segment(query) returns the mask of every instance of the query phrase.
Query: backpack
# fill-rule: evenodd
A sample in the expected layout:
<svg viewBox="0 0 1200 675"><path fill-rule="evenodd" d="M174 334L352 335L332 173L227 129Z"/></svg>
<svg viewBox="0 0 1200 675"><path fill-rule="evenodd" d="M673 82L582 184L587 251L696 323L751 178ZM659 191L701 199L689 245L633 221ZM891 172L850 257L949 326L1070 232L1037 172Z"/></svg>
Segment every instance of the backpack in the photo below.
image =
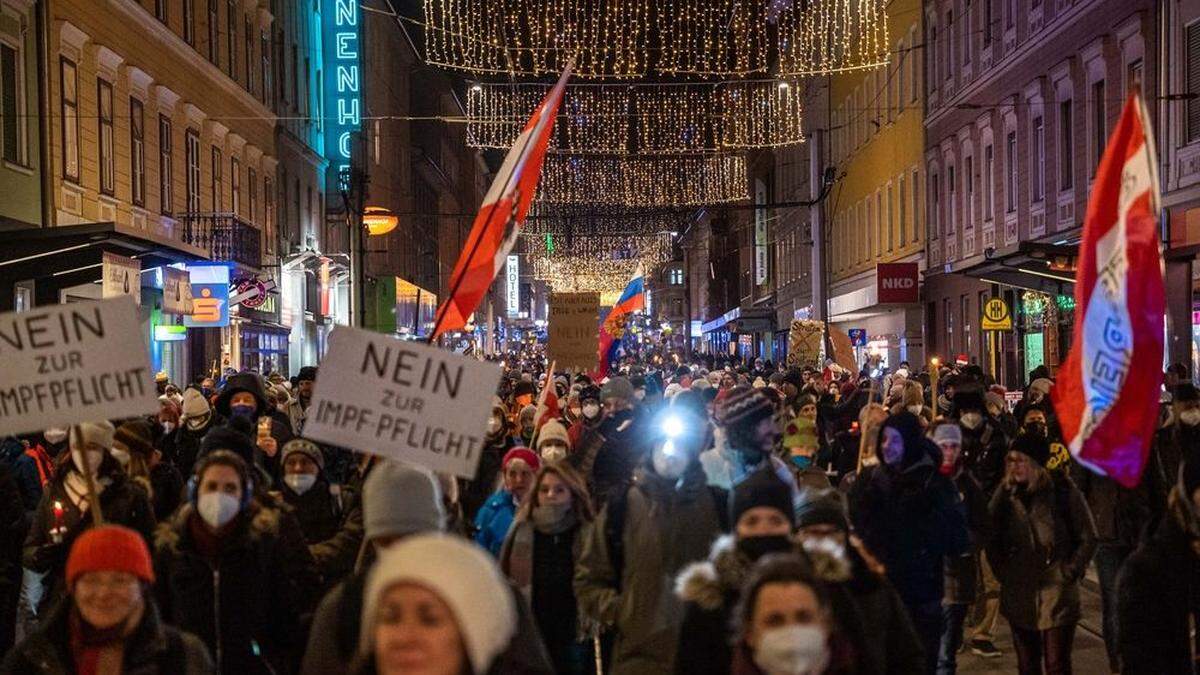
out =
<svg viewBox="0 0 1200 675"><path fill-rule="evenodd" d="M610 562L614 571L616 590L620 594L625 560L623 535L628 509L628 494L633 485L627 481L615 492L610 497L606 505L607 517L604 534ZM707 485L706 488L714 502L720 529L723 533L728 533L730 528L728 504L729 492L717 486Z"/></svg>

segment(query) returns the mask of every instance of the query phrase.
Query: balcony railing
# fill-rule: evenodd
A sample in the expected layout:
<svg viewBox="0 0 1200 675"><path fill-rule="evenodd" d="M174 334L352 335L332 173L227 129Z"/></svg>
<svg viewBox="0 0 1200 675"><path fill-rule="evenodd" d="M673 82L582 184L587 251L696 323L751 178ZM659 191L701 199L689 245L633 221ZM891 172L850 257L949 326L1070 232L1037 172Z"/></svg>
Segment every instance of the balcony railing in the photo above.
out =
<svg viewBox="0 0 1200 675"><path fill-rule="evenodd" d="M255 226L233 213L187 213L176 216L182 228L182 238L184 242L209 250L213 261L232 261L248 266L258 268L262 266L261 231Z"/></svg>

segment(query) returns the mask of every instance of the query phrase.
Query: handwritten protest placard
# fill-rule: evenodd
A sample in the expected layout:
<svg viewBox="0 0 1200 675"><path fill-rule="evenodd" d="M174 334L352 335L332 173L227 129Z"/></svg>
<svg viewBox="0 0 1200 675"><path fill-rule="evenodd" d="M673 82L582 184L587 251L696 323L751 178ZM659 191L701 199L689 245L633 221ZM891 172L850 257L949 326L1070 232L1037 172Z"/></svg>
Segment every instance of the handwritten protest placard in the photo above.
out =
<svg viewBox="0 0 1200 675"><path fill-rule="evenodd" d="M560 369L569 370L577 368L584 373L596 370L598 355L598 329L599 297L598 293L554 293L551 297L549 311L547 352L550 360L555 361Z"/></svg>

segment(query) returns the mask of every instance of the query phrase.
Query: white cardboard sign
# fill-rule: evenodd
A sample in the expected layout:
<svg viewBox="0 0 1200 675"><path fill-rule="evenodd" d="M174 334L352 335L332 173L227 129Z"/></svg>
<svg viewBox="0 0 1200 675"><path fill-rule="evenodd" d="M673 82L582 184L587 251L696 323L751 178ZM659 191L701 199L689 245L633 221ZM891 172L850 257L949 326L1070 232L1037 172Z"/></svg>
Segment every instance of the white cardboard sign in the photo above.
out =
<svg viewBox="0 0 1200 675"><path fill-rule="evenodd" d="M418 342L404 341L380 334L343 326L331 333L329 349L321 363L305 426L305 437L423 466L473 480L485 439L486 423L501 373L498 366Z"/></svg>
<svg viewBox="0 0 1200 675"><path fill-rule="evenodd" d="M53 426L155 413L159 408L149 356L132 299L128 295L114 299L40 307L27 311L0 314L0 360L3 364L3 376L0 380L0 436L36 432Z"/></svg>

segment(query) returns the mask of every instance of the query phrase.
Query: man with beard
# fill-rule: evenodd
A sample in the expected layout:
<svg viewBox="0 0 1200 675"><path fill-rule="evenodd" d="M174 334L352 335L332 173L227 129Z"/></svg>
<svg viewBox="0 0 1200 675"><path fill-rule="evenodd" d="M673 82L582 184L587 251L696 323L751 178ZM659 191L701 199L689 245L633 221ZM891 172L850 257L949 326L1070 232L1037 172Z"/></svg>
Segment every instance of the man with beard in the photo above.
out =
<svg viewBox="0 0 1200 675"><path fill-rule="evenodd" d="M295 435L302 435L304 425L311 400L315 381L318 371L317 367L307 366L300 369L297 379L295 396L289 401L286 412Z"/></svg>
<svg viewBox="0 0 1200 675"><path fill-rule="evenodd" d="M731 389L725 400L719 404L717 421L724 431L728 447L725 455L729 464L729 474L731 485L735 486L756 470L768 466L792 491L793 496L798 496L799 492L794 476L787 466L776 454L783 437L781 430L774 417L775 409L770 397L762 391L751 387L739 386Z"/></svg>

